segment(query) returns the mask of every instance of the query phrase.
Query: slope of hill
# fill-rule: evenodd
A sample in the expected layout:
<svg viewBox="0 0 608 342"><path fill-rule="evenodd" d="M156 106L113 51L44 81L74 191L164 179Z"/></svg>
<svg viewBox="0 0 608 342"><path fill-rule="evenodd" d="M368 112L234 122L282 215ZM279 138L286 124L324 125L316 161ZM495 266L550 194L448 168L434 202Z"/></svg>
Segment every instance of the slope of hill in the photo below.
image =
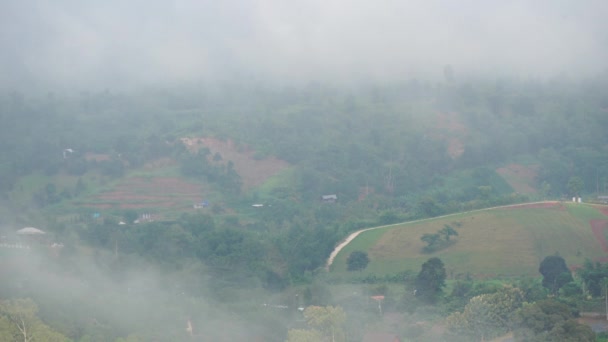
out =
<svg viewBox="0 0 608 342"><path fill-rule="evenodd" d="M359 250L367 251L371 261L362 274L388 275L407 270L417 270L424 261L435 256L443 260L449 275L453 277L468 274L478 277L532 275L537 274L540 261L546 256L558 253L565 258L571 267L582 263L586 258L597 259L606 257L604 230L608 222L607 218L600 207L583 204L556 202L546 202L535 204L510 206L464 213L379 228L361 233L340 251L331 267L331 273L346 274L346 258L352 251ZM453 243L442 249L432 253L423 253L425 244L420 238L425 234L434 234L445 226L449 225L457 230L459 235Z"/></svg>

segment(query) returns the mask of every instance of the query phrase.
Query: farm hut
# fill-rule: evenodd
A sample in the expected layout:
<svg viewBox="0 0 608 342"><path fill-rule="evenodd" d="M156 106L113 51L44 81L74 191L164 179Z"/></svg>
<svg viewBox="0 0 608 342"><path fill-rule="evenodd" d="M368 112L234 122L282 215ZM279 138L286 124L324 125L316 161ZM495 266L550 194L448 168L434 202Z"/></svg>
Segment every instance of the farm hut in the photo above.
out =
<svg viewBox="0 0 608 342"><path fill-rule="evenodd" d="M37 244L46 244L47 240L46 232L36 228L32 227L26 227L17 231L16 233L18 237L21 242L28 245Z"/></svg>
<svg viewBox="0 0 608 342"><path fill-rule="evenodd" d="M331 194L329 195L325 195L321 196L321 201L324 203L336 203L338 198L336 194Z"/></svg>
<svg viewBox="0 0 608 342"><path fill-rule="evenodd" d="M46 234L45 232L39 229L32 227L26 227L17 231L17 235L24 236L33 236Z"/></svg>

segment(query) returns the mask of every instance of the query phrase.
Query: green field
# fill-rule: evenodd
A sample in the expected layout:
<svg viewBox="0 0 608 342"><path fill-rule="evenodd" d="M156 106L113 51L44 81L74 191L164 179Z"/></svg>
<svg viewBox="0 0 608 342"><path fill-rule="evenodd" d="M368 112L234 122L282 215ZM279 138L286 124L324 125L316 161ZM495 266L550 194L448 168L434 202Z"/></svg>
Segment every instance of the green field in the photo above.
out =
<svg viewBox="0 0 608 342"><path fill-rule="evenodd" d="M588 220L607 218L594 206L582 204L564 203L552 205L547 208L531 208L521 207L492 209L451 215L444 217L401 224L363 232L339 253L331 267L331 272L338 275L355 274L359 275L373 274L377 276L389 275L408 270L417 271L422 263L431 257L440 257L444 263L449 276L453 277L466 274L478 277L536 275L540 261L546 256L558 253L565 258L569 266L582 264L585 258L594 259L607 256L593 234ZM454 227L459 234L457 241L446 248L432 253L423 253L422 249L426 244L419 239L425 233L435 233L446 224ZM361 272L346 272L346 258L354 250L362 250L368 253L370 260L368 267Z"/></svg>

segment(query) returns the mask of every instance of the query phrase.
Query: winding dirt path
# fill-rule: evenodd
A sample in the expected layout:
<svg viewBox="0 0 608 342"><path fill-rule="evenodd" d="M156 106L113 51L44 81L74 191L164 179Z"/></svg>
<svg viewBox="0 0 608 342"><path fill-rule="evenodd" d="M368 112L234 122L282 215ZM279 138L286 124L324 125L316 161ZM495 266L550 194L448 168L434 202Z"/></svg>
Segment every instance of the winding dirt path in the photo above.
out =
<svg viewBox="0 0 608 342"><path fill-rule="evenodd" d="M367 231L406 224L414 223L437 219L468 213L482 212L484 211L501 208L526 208L534 207L549 208L554 206L561 205L562 202L558 201L541 201L539 202L521 203L487 208L479 209L466 212L462 212L449 214L435 217L403 222L393 224L374 227L362 229L352 233L344 240L336 246L330 255L326 263L326 269L328 272L336 257L344 247L345 247L360 234Z"/></svg>

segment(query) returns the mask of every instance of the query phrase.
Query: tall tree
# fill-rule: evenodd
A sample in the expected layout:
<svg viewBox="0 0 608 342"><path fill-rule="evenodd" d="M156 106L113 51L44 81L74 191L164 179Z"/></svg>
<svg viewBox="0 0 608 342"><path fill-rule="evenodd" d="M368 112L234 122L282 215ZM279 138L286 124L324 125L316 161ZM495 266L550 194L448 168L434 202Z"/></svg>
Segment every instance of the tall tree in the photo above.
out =
<svg viewBox="0 0 608 342"><path fill-rule="evenodd" d="M438 232L443 236L446 241L450 241L450 237L453 236L458 236L458 232L449 225L445 223L444 227Z"/></svg>
<svg viewBox="0 0 608 342"><path fill-rule="evenodd" d="M522 304L524 300L524 293L520 289L510 286L506 286L493 294L484 294L471 298L469 302L465 307L462 313L457 312L449 316L447 320L449 333L453 334L456 339L464 339L468 341L482 341L502 335L508 332L511 328L511 316Z"/></svg>
<svg viewBox="0 0 608 342"><path fill-rule="evenodd" d="M514 328L513 330L515 339L519 341L595 341L595 335L589 326L577 322L574 318L569 307L562 303L557 302L553 300L544 300L529 304L524 304L522 308L517 312L514 318Z"/></svg>
<svg viewBox="0 0 608 342"><path fill-rule="evenodd" d="M446 272L443 262L437 256L429 259L423 264L415 282L416 286L416 296L419 297L425 301L430 303L435 302L437 298L441 293L444 286L445 286Z"/></svg>
<svg viewBox="0 0 608 342"><path fill-rule="evenodd" d="M340 307L326 306L328 307L314 306L310 306L304 310L304 316L310 329L307 330L293 329L288 332L288 342L302 342L325 341L337 342L346 341L346 338L343 326L346 320L346 315L343 309Z"/></svg>
<svg viewBox="0 0 608 342"><path fill-rule="evenodd" d="M584 187L584 183L582 179L578 176L574 176L569 178L567 185L567 188L570 196L579 196Z"/></svg>
<svg viewBox="0 0 608 342"><path fill-rule="evenodd" d="M561 287L573 280L571 273L566 264L565 260L560 255L546 256L541 263L538 271L543 275L542 285L550 290L556 296Z"/></svg>
<svg viewBox="0 0 608 342"><path fill-rule="evenodd" d="M362 270L366 268L370 260L369 259L368 254L362 251L353 251L349 256L347 259L347 267L348 271L351 271Z"/></svg>
<svg viewBox="0 0 608 342"><path fill-rule="evenodd" d="M8 300L0 302L0 339L3 341L16 341L31 342L36 341L63 342L67 340L66 337L54 331L40 320L37 316L38 308L35 302L28 298L26 299L20 299Z"/></svg>

